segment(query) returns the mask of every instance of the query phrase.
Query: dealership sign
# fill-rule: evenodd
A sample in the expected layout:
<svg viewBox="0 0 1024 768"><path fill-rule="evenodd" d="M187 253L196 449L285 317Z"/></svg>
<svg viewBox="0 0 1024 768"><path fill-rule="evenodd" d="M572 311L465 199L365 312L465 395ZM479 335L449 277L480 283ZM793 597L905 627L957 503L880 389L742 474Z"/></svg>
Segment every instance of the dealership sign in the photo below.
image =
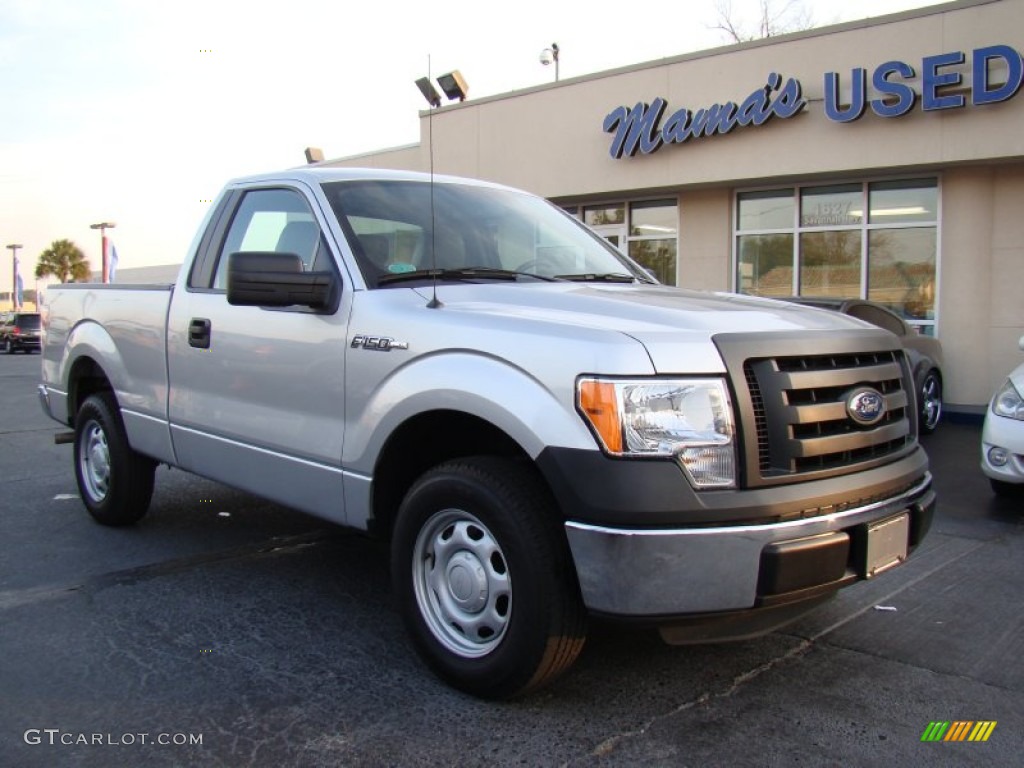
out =
<svg viewBox="0 0 1024 768"><path fill-rule="evenodd" d="M849 76L849 101L840 104L841 79L838 72L825 72L823 110L829 120L840 123L852 122L863 116L868 109L883 118L899 117L913 110L919 99L923 111L963 108L968 103L964 91L969 89L971 106L975 106L1005 101L1016 95L1024 81L1024 60L1018 51L1008 45L995 45L974 50L971 55L972 71L969 86L965 84L963 73L954 69L966 61L965 53L958 51L926 57L921 62L919 91L907 82L918 77L918 70L904 61L890 61L880 65L869 75L875 98L868 99L868 71L854 67ZM738 127L761 126L773 118L787 119L802 112L807 105L800 82L794 78L783 80L779 74L771 73L763 86L754 90L739 104L729 101L694 110L683 108L668 113L668 102L659 96L650 103L639 102L631 108L619 106L604 118L603 130L614 135L609 152L613 159L640 154L651 154L667 144L681 144L694 139L729 133ZM1006 66L1006 81L993 82L989 66L1000 61Z"/></svg>

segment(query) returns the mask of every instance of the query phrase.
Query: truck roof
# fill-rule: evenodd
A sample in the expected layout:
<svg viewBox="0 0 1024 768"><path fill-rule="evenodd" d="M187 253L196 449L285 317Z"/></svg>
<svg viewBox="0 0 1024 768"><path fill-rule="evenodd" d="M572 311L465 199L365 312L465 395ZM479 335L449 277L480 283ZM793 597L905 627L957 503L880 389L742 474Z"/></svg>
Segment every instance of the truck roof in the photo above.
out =
<svg viewBox="0 0 1024 768"><path fill-rule="evenodd" d="M401 170L343 167L300 166L294 168L273 172L240 177L230 180L229 186L261 182L290 180L316 184L338 181L367 180L396 180L444 183L459 183L505 189L514 189L504 185L463 177Z"/></svg>

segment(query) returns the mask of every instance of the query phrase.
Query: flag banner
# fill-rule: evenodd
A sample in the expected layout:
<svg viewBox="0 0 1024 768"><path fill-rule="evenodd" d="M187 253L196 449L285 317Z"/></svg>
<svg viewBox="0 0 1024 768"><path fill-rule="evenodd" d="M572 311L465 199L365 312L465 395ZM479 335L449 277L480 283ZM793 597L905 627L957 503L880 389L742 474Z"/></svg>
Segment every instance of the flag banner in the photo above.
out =
<svg viewBox="0 0 1024 768"><path fill-rule="evenodd" d="M115 276L118 263L118 255L113 242L108 240L109 251L108 270L108 275L107 282L112 283L115 281Z"/></svg>
<svg viewBox="0 0 1024 768"><path fill-rule="evenodd" d="M16 309L20 309L23 307L24 299L24 289L22 277L19 273L16 277Z"/></svg>
<svg viewBox="0 0 1024 768"><path fill-rule="evenodd" d="M15 311L21 308L23 296L23 287L19 269L19 260L15 253L13 260L13 276L12 307Z"/></svg>

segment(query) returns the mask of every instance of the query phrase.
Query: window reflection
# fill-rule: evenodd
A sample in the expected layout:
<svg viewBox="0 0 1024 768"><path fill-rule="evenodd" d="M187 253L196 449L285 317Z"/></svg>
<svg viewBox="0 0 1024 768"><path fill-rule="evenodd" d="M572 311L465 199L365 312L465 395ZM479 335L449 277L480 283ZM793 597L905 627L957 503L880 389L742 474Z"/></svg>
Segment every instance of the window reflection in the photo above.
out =
<svg viewBox="0 0 1024 768"><path fill-rule="evenodd" d="M934 179L920 180L876 182L869 185L870 219L871 224L891 225L903 223L911 223L937 220L937 184Z"/></svg>
<svg viewBox="0 0 1024 768"><path fill-rule="evenodd" d="M863 221L863 192L861 184L804 188L801 195L801 227L826 227L860 225Z"/></svg>
<svg viewBox="0 0 1024 768"><path fill-rule="evenodd" d="M936 244L936 233L934 227L872 230L869 234L868 299L884 304L908 320L934 320Z"/></svg>
<svg viewBox="0 0 1024 768"><path fill-rule="evenodd" d="M926 334L934 334L938 203L937 178L820 185L739 193L736 198L736 285L739 292L764 296L788 296L793 294L841 298L864 298L884 304ZM796 287L793 281L793 270L798 270ZM799 204L799 220L793 218Z"/></svg>
<svg viewBox="0 0 1024 768"><path fill-rule="evenodd" d="M645 201L631 204L630 209L630 236L675 236L677 231L678 207L674 201Z"/></svg>
<svg viewBox="0 0 1024 768"><path fill-rule="evenodd" d="M643 240L630 240L629 245L629 256L654 274L659 281L668 285L676 285L676 239Z"/></svg>
<svg viewBox="0 0 1024 768"><path fill-rule="evenodd" d="M584 208L584 222L590 226L601 226L613 224L623 224L625 221L625 205L616 205L612 206L595 206Z"/></svg>
<svg viewBox="0 0 1024 768"><path fill-rule="evenodd" d="M739 265L739 291L748 294L769 297L789 296L793 294L793 236L789 233L775 235L747 235L738 237Z"/></svg>
<svg viewBox="0 0 1024 768"><path fill-rule="evenodd" d="M800 235L800 279L799 294L805 296L830 297L859 297L861 282L861 232L846 230L806 233Z"/></svg>
<svg viewBox="0 0 1024 768"><path fill-rule="evenodd" d="M738 228L743 231L753 230L792 229L794 222L794 189L741 193L738 199Z"/></svg>

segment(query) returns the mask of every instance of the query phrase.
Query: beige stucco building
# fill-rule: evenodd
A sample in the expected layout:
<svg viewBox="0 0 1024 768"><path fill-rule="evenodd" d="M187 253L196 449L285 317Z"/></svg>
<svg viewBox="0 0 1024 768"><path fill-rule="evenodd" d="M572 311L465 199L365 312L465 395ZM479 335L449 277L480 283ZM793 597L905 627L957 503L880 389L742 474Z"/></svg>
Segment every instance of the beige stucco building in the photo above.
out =
<svg viewBox="0 0 1024 768"><path fill-rule="evenodd" d="M534 191L569 209L668 281L684 287L775 295L854 295L884 302L944 344L947 409L979 413L995 387L1021 359L1016 345L1024 324L1024 0L963 0L934 7L669 58L491 97L468 100L421 113L421 143L325 164L424 170L435 172L483 178Z"/></svg>

